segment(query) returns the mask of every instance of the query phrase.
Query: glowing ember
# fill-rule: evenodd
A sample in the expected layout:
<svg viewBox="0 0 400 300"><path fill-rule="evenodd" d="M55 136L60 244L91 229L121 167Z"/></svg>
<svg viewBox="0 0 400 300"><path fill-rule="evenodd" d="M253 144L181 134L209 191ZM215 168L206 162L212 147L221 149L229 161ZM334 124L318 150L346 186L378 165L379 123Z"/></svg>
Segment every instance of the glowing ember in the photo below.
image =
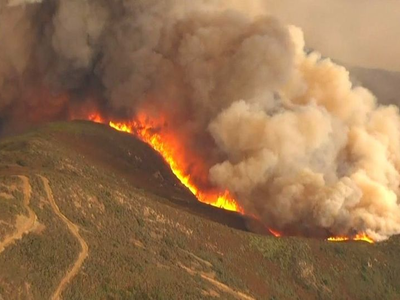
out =
<svg viewBox="0 0 400 300"><path fill-rule="evenodd" d="M370 243L374 243L374 240L369 237L364 233L360 234L358 234L353 237L343 237L345 236L337 237L331 237L327 239L328 241L333 242L338 242L351 241L349 240L356 241L362 241Z"/></svg>
<svg viewBox="0 0 400 300"><path fill-rule="evenodd" d="M148 144L162 156L169 165L173 173L181 182L187 188L196 196L199 201L227 210L243 213L243 211L228 191L222 192L204 191L200 191L192 181L190 174L186 173L182 166L184 165L180 157L179 152L176 147L176 142L171 137L163 136L162 134L155 131L151 123L147 123L147 118L139 116L136 121L121 123L123 122L109 122L109 126L117 130L135 135ZM101 117L92 115L90 119L94 121L102 122Z"/></svg>

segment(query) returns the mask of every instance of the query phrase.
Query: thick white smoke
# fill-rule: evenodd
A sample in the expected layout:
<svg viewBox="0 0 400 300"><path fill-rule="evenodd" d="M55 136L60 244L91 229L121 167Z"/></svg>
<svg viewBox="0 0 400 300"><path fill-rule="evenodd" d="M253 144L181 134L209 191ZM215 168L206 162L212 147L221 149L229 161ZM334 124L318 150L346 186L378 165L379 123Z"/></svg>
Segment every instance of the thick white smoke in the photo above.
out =
<svg viewBox="0 0 400 300"><path fill-rule="evenodd" d="M291 79L277 89L280 99L265 108L265 103L241 99L222 112L211 124L209 128L220 149L227 154L227 159L211 168L211 178L215 183L236 193L246 211L253 213L272 226L282 229L295 226L301 232L323 227L335 234L350 234L365 232L376 240L381 240L400 232L399 180L400 138L400 120L397 107L378 107L372 94L362 88L353 89L346 70L328 60L322 60L318 53L305 54L300 29L291 28L292 40L297 46Z"/></svg>
<svg viewBox="0 0 400 300"><path fill-rule="evenodd" d="M162 115L169 124L161 129L180 137L186 157L200 157L207 174L196 174L198 160L192 162L193 178L206 176L207 180L199 179L202 185L212 184L235 195L246 212L259 218L268 226L288 232L305 235L366 233L376 240L381 240L400 232L399 180L400 160L400 120L397 107L380 107L371 93L362 88L353 88L345 69L321 58L318 53L305 54L301 29L284 25L275 19L261 14L255 1L254 6L248 5L245 12L217 1L151 0L61 0L2 9L0 17L0 56L9 58L0 64L0 117L11 125L17 112L36 107L51 108L53 118L66 118L69 113L93 103L110 117L134 118L137 111L152 116ZM39 86L46 91L44 99L34 101L17 87L24 90ZM9 18L6 24L14 24L13 35L5 25L3 16ZM69 95L69 101L60 100L64 94Z"/></svg>

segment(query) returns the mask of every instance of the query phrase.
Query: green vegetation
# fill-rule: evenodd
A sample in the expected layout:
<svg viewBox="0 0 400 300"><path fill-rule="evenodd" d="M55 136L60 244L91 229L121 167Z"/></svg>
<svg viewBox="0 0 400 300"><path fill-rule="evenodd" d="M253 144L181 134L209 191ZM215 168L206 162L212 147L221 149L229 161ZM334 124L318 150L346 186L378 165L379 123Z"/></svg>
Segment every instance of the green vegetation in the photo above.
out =
<svg viewBox="0 0 400 300"><path fill-rule="evenodd" d="M0 295L5 299L49 299L61 281L74 264L81 250L78 241L54 212L38 174L48 179L56 203L63 215L79 227L79 233L89 246L89 254L79 271L66 286L62 294L63 299L192 299L207 298L238 299L243 294L256 299L400 299L400 237L395 237L383 243L371 245L362 242L330 243L320 240L297 238L277 238L257 235L229 227L224 224L239 228L244 221L240 216L199 204L188 191L181 186L161 158L146 145L127 134L119 133L105 126L84 122L52 124L24 135L5 139L0 144L0 241L15 230L17 215L29 214L22 204L23 196L20 180L15 175L26 175L32 187L30 206L37 216L36 228L0 253ZM161 176L154 176L159 171Z"/></svg>

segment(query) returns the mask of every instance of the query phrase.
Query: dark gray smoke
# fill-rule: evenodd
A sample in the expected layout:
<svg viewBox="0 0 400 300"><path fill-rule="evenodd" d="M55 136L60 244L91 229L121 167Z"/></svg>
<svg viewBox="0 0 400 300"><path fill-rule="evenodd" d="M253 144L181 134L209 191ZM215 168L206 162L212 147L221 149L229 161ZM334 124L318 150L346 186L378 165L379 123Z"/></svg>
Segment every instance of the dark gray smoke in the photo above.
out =
<svg viewBox="0 0 400 300"><path fill-rule="evenodd" d="M246 212L259 218L267 225L279 230L311 235L321 231L338 235L350 235L363 232L379 241L400 232L400 208L398 199L400 182L400 119L396 106L380 107L371 93L362 87L353 88L347 71L314 52L306 54L301 29L282 24L273 18L254 13L255 7L249 6L249 11L236 10L236 1L229 9L212 1L155 0L49 0L38 3L31 1L13 0L0 7L0 118L4 127L10 129L46 121L88 116L89 112L98 111L108 118L134 119L138 114L145 114L149 119L166 120L162 130L180 140L183 146L180 150L188 163L186 172L202 187L229 190Z"/></svg>

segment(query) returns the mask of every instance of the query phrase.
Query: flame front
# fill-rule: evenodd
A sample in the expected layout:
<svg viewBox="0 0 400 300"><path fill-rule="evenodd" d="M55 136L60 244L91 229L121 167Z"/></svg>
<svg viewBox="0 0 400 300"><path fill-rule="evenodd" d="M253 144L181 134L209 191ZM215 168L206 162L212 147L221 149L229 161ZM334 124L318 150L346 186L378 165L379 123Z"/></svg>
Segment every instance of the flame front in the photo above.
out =
<svg viewBox="0 0 400 300"><path fill-rule="evenodd" d="M337 242L354 241L362 241L370 243L374 243L374 240L364 233L360 233L362 234L358 234L353 237L340 236L336 237L331 237L327 239L328 241L333 242Z"/></svg>
<svg viewBox="0 0 400 300"><path fill-rule="evenodd" d="M195 185L190 176L183 167L185 164L181 159L179 152L176 146L178 142L172 137L166 136L156 131L152 123L148 121L145 116L139 116L135 121L127 122L109 122L109 126L117 130L135 135L148 144L162 156L169 165L173 173L180 181L187 188L196 196L198 200L204 203L227 210L243 213L243 210L228 191L221 192L215 191L202 191ZM94 115L89 118L90 120L103 123L99 117ZM161 123L159 119L157 123Z"/></svg>

